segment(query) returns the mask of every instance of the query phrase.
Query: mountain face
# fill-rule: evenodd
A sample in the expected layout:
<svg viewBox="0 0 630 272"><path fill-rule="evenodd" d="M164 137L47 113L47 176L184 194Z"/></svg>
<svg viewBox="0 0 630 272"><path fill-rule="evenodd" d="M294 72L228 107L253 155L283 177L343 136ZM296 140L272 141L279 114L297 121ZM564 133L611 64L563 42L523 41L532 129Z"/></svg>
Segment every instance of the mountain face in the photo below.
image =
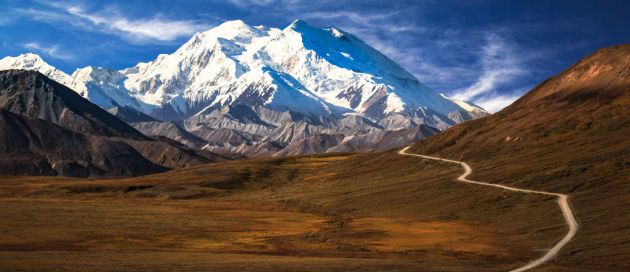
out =
<svg viewBox="0 0 630 272"><path fill-rule="evenodd" d="M111 114L120 119L130 124L138 122L151 122L155 121L159 122L160 121L148 115L126 106L116 106L106 110Z"/></svg>
<svg viewBox="0 0 630 272"><path fill-rule="evenodd" d="M570 195L571 204L581 225L580 232L553 264L560 266L566 264L572 266L567 270L618 270L626 264L625 259L615 256L628 256L630 249L624 246L630 243L630 231L625 227L630 220L630 215L623 203L628 203L630 166L630 45L621 45L601 49L577 63L558 75L543 82L507 108L491 116L457 125L435 136L418 143L412 148L414 152L467 161L474 170L473 177L477 180L508 184L522 188L551 191ZM609 235L615 239L602 239L603 234Z"/></svg>
<svg viewBox="0 0 630 272"><path fill-rule="evenodd" d="M149 138L132 127L101 108L89 102L67 87L35 71L17 70L0 71L0 136L1 148L0 170L2 174L61 175L81 177L98 176L130 176L147 174L185 166L210 162L209 158L202 156L191 150L170 143Z"/></svg>
<svg viewBox="0 0 630 272"><path fill-rule="evenodd" d="M352 35L333 28L327 29L316 29L301 21L295 22L283 30L263 27L251 27L240 21L230 21L208 31L197 34L174 53L169 55L160 55L156 60L121 71L128 78L124 85L141 101L150 106L171 110L182 116L190 116L207 107L221 107L232 105L262 106L279 111L290 111L319 116L328 116L333 114L360 113L374 119L381 119L391 113L421 114L419 108L428 108L444 116L464 109L430 90L402 68ZM443 117L445 125L453 121Z"/></svg>
<svg viewBox="0 0 630 272"><path fill-rule="evenodd" d="M10 70L14 69L21 70L34 70L53 80L66 86L81 94L81 90L74 85L74 79L70 76L45 62L39 55L28 53L15 57L6 57L0 60L0 70Z"/></svg>
<svg viewBox="0 0 630 272"><path fill-rule="evenodd" d="M69 76L47 64L36 55L30 54L0 60L0 69L34 69L71 88L85 98L105 109L124 107L143 113L160 120L175 121L185 129L207 141L206 150L242 149L271 142L279 154L296 153L290 150L280 151L295 142L322 135L364 136L367 140L373 132L382 136L385 132L427 126L442 130L463 121L488 115L483 109L469 103L449 99L431 90L394 62L353 35L334 28L315 28L299 20L283 29L250 26L241 21L229 21L207 31L196 34L171 55L162 54L152 61L119 71L90 67L79 69ZM373 150L381 148L373 142L363 142L359 150ZM228 144L222 140L228 134L235 135ZM145 123L144 128L160 135L158 129L149 129ZM334 150L322 147L315 149L326 152ZM224 135L216 139L209 135Z"/></svg>
<svg viewBox="0 0 630 272"><path fill-rule="evenodd" d="M0 172L4 175L59 175L77 177L104 176L133 176L165 171L168 169L153 163L144 157L131 146L123 142L111 140L107 138L88 135L69 130L40 119L36 119L16 114L4 109L0 109L0 155Z"/></svg>
<svg viewBox="0 0 630 272"><path fill-rule="evenodd" d="M0 73L0 108L6 109L17 114L23 115L33 118L42 119L57 125L86 134L113 137L127 137L133 139L147 140L148 138L124 122L108 113L103 109L87 101L75 92L55 81L41 75L36 72L9 70Z"/></svg>

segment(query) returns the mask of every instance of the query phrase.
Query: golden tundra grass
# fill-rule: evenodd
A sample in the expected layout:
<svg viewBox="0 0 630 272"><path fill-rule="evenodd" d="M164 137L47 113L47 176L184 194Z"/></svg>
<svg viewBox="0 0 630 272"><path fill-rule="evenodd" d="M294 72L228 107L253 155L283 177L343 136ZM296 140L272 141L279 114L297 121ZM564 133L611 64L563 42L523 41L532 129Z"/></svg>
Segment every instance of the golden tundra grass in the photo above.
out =
<svg viewBox="0 0 630 272"><path fill-rule="evenodd" d="M248 271L332 271L358 269L365 270L420 271L424 270L459 271L465 267L475 267L485 271L504 270L535 258L564 232L563 222L552 198L517 194L458 183L453 179L462 171L458 167L390 154L340 154L272 159L256 159L210 164L137 178L102 180L88 180L48 177L3 177L0 186L0 233L0 266L12 270L44 271L53 266L70 271L98 270L129 271L243 270Z"/></svg>

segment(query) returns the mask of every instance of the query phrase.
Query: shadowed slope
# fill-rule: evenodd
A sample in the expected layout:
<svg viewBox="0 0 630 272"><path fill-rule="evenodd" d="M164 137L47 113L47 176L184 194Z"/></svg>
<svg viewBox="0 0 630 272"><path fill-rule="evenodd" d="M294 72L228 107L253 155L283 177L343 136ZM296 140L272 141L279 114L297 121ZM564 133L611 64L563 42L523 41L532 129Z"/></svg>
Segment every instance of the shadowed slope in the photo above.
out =
<svg viewBox="0 0 630 272"><path fill-rule="evenodd" d="M121 120L83 98L70 89L48 78L36 71L16 70L0 71L0 109L19 115L20 118L3 112L4 128L2 133L7 142L4 146L4 154L20 154L20 150L29 150L22 161L5 160L4 174L25 174L64 175L84 177L89 176L135 176L208 162L217 156L207 152L207 157L185 147L149 138ZM32 166L25 166L29 158L36 163ZM59 165L71 165L76 171L64 170L66 166ZM51 135L46 135L46 129L51 129ZM10 166L15 162L15 170Z"/></svg>
<svg viewBox="0 0 630 272"><path fill-rule="evenodd" d="M97 176L136 176L163 171L167 169L150 162L129 145L123 142L109 140L105 137L91 136L71 131L39 119L33 119L21 116L0 108L0 154L4 154L0 159L0 172L5 174L20 175L26 174L35 175L60 175L80 177Z"/></svg>
<svg viewBox="0 0 630 272"><path fill-rule="evenodd" d="M19 70L0 71L0 107L21 115L44 120L78 132L94 135L126 137L136 139L148 140L148 138L124 122L83 98L75 92L35 71Z"/></svg>

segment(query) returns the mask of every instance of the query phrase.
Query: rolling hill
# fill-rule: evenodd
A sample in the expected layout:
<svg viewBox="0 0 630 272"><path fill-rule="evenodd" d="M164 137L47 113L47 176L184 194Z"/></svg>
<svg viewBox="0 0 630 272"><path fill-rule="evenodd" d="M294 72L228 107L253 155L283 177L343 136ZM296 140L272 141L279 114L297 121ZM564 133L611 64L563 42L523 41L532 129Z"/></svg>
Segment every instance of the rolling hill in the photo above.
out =
<svg viewBox="0 0 630 272"><path fill-rule="evenodd" d="M630 219L625 211L630 203L626 200L630 192L630 81L630 45L620 45L601 49L572 66L560 74L547 80L505 109L491 116L459 125L413 146L412 152L467 161L475 170L472 177L476 179L508 184L522 188L542 189L571 195L571 201L583 228L576 238L560 256L558 262L578 270L614 271L628 269L623 256L630 254L630 230L624 227Z"/></svg>

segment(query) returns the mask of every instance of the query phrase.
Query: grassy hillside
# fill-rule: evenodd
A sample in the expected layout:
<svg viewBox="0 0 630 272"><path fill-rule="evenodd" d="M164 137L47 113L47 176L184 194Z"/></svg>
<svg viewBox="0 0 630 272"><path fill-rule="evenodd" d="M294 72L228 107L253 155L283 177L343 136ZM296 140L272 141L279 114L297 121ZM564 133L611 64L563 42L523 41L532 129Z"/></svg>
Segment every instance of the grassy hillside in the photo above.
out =
<svg viewBox="0 0 630 272"><path fill-rule="evenodd" d="M630 269L627 259L630 255L630 213L626 212L630 207L630 74L630 44L601 49L568 69L559 75L546 81L504 110L490 117L465 123L417 144L412 148L413 152L437 155L466 161L475 169L471 178L522 187L569 194L582 228L576 239L559 256L558 263L576 269L582 268L592 271L625 271Z"/></svg>

